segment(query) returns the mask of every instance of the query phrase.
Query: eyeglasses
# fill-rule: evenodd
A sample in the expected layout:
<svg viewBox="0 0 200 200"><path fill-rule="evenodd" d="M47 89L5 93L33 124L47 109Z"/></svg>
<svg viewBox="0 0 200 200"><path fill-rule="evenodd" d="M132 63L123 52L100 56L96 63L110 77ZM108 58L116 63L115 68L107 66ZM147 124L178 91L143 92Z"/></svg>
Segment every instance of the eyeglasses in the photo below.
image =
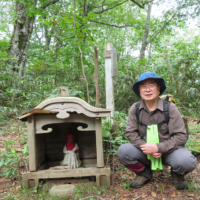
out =
<svg viewBox="0 0 200 200"><path fill-rule="evenodd" d="M142 89L142 90L146 90L147 88L147 87L151 90L159 85L153 83L148 85L142 85L138 87Z"/></svg>

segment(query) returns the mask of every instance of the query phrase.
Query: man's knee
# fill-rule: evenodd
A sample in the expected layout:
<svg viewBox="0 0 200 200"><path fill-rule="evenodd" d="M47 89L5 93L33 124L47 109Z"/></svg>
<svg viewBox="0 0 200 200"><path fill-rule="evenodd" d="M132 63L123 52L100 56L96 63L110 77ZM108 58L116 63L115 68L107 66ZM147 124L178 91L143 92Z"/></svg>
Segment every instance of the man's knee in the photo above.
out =
<svg viewBox="0 0 200 200"><path fill-rule="evenodd" d="M185 149L181 150L180 150L179 154L176 154L173 158L173 159L171 163L172 168L175 169L184 169L186 173L187 172L191 172L195 167L197 163L197 161L194 155L193 155L187 150L183 150Z"/></svg>
<svg viewBox="0 0 200 200"><path fill-rule="evenodd" d="M118 148L117 155L119 159L120 160L121 160L125 157L126 157L129 150L129 144L123 144Z"/></svg>
<svg viewBox="0 0 200 200"><path fill-rule="evenodd" d="M174 161L172 164L172 168L176 169L177 168L181 167L186 169L188 171L192 171L195 167L196 164L195 159L188 158L184 157L180 157L175 160Z"/></svg>

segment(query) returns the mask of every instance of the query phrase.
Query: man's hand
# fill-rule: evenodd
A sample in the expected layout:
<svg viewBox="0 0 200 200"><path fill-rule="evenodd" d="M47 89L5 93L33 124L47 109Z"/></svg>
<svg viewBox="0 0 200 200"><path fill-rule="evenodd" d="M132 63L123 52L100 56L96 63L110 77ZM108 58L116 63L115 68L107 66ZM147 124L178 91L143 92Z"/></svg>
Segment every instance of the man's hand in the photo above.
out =
<svg viewBox="0 0 200 200"><path fill-rule="evenodd" d="M161 157L162 155L162 153L153 153L155 154L150 154L152 157L157 158Z"/></svg>
<svg viewBox="0 0 200 200"><path fill-rule="evenodd" d="M146 143L145 145L141 145L140 147L144 154L148 154L153 155L153 154L158 153L158 148L156 144L152 143Z"/></svg>

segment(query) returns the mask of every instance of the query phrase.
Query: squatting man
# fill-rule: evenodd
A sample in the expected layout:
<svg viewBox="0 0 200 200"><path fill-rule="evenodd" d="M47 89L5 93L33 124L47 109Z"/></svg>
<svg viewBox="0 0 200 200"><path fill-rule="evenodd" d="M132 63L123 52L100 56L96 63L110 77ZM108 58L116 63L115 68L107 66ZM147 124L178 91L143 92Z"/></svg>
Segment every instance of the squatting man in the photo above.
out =
<svg viewBox="0 0 200 200"><path fill-rule="evenodd" d="M162 157L162 164L171 166L171 174L174 180L176 189L183 190L188 188L188 184L183 176L195 169L197 162L197 160L192 153L184 147L188 138L183 120L180 113L174 103L169 103L169 121L165 122L165 117L163 113L163 100L159 96L165 91L166 87L165 80L157 76L157 74L150 72L144 72L139 78L132 88L136 95L141 98L139 109L140 114L137 119L136 110L137 103L133 104L130 110L126 130L126 136L131 143L121 145L118 150L117 155L121 163L127 168L137 174L131 185L132 188L140 188L152 180L151 162L147 157L148 154L155 158ZM159 143L147 143L146 138L147 126L154 125L159 124L158 129Z"/></svg>

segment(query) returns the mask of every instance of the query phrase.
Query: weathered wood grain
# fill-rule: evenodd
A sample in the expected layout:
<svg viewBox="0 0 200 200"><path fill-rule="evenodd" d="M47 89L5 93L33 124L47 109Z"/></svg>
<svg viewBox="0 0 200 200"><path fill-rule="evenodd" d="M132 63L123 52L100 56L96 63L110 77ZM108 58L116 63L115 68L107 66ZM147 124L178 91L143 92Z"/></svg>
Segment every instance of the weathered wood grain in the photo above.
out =
<svg viewBox="0 0 200 200"><path fill-rule="evenodd" d="M39 179L54 178L71 177L76 177L81 176L79 177L93 176L97 176L104 175L109 176L110 174L110 168L77 168L75 169L55 170L44 170L33 172L29 172L22 174L23 179Z"/></svg>
<svg viewBox="0 0 200 200"><path fill-rule="evenodd" d="M101 118L96 118L95 121L96 137L96 147L97 151L96 149L97 155L97 167L104 167L103 151L102 133Z"/></svg>
<svg viewBox="0 0 200 200"><path fill-rule="evenodd" d="M29 171L36 171L37 167L36 160L36 149L35 132L35 123L34 116L29 116L28 121L28 125L27 123L28 129L28 136L29 152Z"/></svg>
<svg viewBox="0 0 200 200"><path fill-rule="evenodd" d="M43 135L35 135L36 149L36 162L37 162L36 164L37 170L40 165L41 167L41 164L45 162L45 145L46 147L45 140L45 136Z"/></svg>

